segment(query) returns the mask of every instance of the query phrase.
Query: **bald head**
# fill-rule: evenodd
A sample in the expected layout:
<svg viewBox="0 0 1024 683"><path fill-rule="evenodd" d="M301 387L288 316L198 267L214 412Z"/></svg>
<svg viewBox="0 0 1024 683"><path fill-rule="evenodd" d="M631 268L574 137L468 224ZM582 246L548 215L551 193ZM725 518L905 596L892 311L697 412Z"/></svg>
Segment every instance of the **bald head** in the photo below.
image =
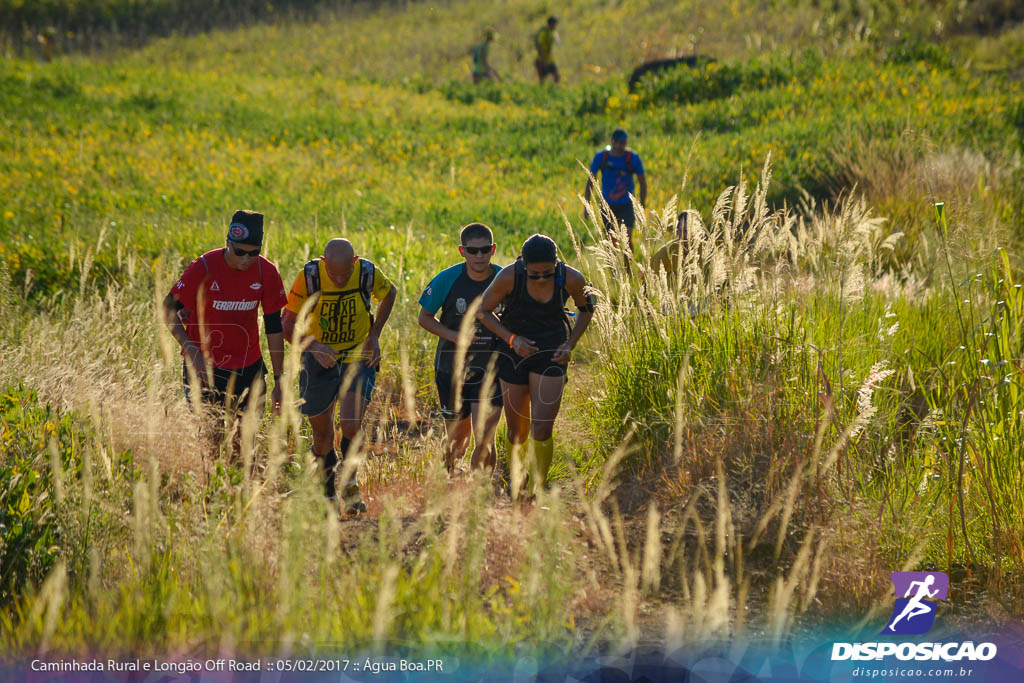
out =
<svg viewBox="0 0 1024 683"><path fill-rule="evenodd" d="M355 254L353 246L347 239L341 238L330 239L325 247L324 254L324 264L328 275L337 287L345 287L352 274L355 260Z"/></svg>
<svg viewBox="0 0 1024 683"><path fill-rule="evenodd" d="M343 261L351 262L355 255L354 249L352 245L347 239L341 238L333 238L325 245L324 257L326 261L333 262L339 264Z"/></svg>

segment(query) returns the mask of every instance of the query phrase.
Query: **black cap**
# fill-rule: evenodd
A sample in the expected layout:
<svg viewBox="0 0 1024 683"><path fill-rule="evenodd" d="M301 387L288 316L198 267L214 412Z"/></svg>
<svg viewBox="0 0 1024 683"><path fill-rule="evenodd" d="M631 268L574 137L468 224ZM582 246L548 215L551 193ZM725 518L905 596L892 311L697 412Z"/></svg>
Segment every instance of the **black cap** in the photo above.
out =
<svg viewBox="0 0 1024 683"><path fill-rule="evenodd" d="M238 210L233 214L226 238L231 242L256 246L262 246L264 216L260 213L248 210Z"/></svg>
<svg viewBox="0 0 1024 683"><path fill-rule="evenodd" d="M627 134L625 130L621 128L617 128L612 132L611 137L612 140L627 140Z"/></svg>
<svg viewBox="0 0 1024 683"><path fill-rule="evenodd" d="M557 248L555 243L550 237L540 234L534 234L523 243L521 250L521 256L524 263L544 263L557 261Z"/></svg>

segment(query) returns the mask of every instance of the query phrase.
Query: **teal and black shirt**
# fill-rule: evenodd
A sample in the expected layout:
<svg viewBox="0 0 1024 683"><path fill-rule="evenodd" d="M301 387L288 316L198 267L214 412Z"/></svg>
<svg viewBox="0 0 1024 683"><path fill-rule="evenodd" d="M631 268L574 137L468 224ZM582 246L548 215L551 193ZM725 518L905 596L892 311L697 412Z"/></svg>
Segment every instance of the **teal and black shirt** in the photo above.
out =
<svg viewBox="0 0 1024 683"><path fill-rule="evenodd" d="M440 323L451 329L458 330L471 303L485 291L501 268L493 263L491 275L484 281L474 281L466 271L466 263L459 263L442 271L432 279L419 299L420 306L433 316L440 309ZM467 351L466 369L481 371L485 369L496 346L497 339L483 324L476 320L476 340ZM435 358L435 371L439 373L452 373L457 345L439 337Z"/></svg>

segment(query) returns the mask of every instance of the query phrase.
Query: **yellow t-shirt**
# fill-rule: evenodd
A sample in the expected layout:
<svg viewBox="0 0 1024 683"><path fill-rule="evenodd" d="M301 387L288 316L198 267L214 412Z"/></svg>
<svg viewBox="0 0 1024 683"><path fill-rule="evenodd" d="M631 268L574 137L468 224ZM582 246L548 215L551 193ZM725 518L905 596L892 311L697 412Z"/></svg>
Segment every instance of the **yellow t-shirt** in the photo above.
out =
<svg viewBox="0 0 1024 683"><path fill-rule="evenodd" d="M360 259L353 269L352 275L344 287L338 288L327 274L323 259L318 260L320 283L319 299L312 308L311 315L312 319L307 329L307 334L330 346L338 353L340 362L348 363L363 359L362 346L371 328L370 316L359 290L359 278L364 259ZM288 295L287 310L298 314L307 297L307 289L304 271L300 271L294 282ZM392 286L391 281L375 266L371 292L372 298L378 302L387 296Z"/></svg>
<svg viewBox="0 0 1024 683"><path fill-rule="evenodd" d="M536 35L536 42L538 49L538 56L541 61L545 63L552 63L552 50L555 40L554 32L546 26L542 26L538 31Z"/></svg>

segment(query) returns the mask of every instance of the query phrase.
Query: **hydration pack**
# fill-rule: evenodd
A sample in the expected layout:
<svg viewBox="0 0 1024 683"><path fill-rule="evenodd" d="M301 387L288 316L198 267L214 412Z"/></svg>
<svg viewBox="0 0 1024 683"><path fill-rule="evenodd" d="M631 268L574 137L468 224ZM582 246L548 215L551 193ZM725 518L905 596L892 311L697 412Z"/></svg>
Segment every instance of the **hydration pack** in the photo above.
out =
<svg viewBox="0 0 1024 683"><path fill-rule="evenodd" d="M371 299L375 269L373 263L365 259L359 258L358 263L360 270L357 290L345 290L340 293L341 297L358 290L367 312L370 316L370 323L372 327L374 317L371 311ZM306 284L307 296L311 296L321 290L320 272L319 265L323 258L317 257L306 263L304 267L304 273Z"/></svg>

